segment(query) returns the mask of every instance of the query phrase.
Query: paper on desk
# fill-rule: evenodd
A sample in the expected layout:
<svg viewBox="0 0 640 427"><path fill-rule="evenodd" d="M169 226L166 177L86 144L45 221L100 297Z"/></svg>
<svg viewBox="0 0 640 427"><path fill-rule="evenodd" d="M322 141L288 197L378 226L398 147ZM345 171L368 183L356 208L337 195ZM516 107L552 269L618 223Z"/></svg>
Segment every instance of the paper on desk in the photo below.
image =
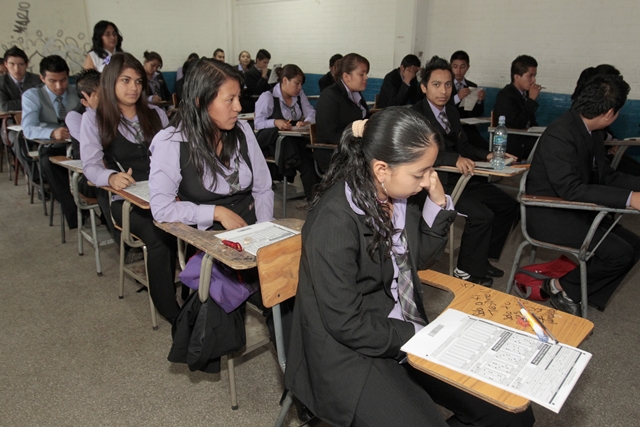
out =
<svg viewBox="0 0 640 427"><path fill-rule="evenodd" d="M461 100L460 105L460 107L463 107L465 111L472 111L476 104L478 100L478 94L480 89L476 87L472 88L468 88L472 91L465 98Z"/></svg>
<svg viewBox="0 0 640 427"><path fill-rule="evenodd" d="M462 118L460 119L461 123L466 125L487 124L491 122L491 120L490 119L478 117L472 117L468 118Z"/></svg>
<svg viewBox="0 0 640 427"><path fill-rule="evenodd" d="M78 159L77 160L71 159L69 160L61 161L60 164L69 166L71 168L83 169L83 164L82 160Z"/></svg>
<svg viewBox="0 0 640 427"><path fill-rule="evenodd" d="M428 360L535 402L553 411L558 413L591 358L590 353L562 344L550 344L542 342L534 335L451 309L447 310L419 332L401 348L405 352Z"/></svg>
<svg viewBox="0 0 640 427"><path fill-rule="evenodd" d="M489 169L494 169L494 168L491 162L487 162L477 161L475 162L475 166L476 168ZM504 163L506 167L512 163L513 163L514 159L510 157L508 157L504 159Z"/></svg>
<svg viewBox="0 0 640 427"><path fill-rule="evenodd" d="M278 79L277 73L275 71L278 67L282 67L282 64L280 63L278 64L274 64L268 81L268 84L273 84L277 83Z"/></svg>
<svg viewBox="0 0 640 427"><path fill-rule="evenodd" d="M300 233L299 232L283 226L270 222L263 222L218 234L215 236L223 240L228 240L241 244L244 250L255 256L259 248L269 245L293 236Z"/></svg>
<svg viewBox="0 0 640 427"><path fill-rule="evenodd" d="M527 129L527 132L536 133L543 133L546 129L546 127L544 126L532 126Z"/></svg>
<svg viewBox="0 0 640 427"><path fill-rule="evenodd" d="M150 197L148 181L138 181L133 185L132 185L123 190L147 202L150 202Z"/></svg>

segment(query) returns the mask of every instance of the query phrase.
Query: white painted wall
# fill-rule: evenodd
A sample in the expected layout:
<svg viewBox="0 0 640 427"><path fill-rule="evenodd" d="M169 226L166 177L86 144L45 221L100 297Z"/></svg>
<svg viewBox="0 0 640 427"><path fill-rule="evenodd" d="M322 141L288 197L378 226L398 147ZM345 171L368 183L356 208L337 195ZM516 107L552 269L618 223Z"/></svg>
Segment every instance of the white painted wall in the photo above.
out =
<svg viewBox="0 0 640 427"><path fill-rule="evenodd" d="M636 0L540 0L534 1L506 0L427 0L425 53L427 58L437 54L448 59L455 50L462 49L468 52L472 60L468 77L482 86L501 87L510 81L509 71L511 61L520 54L528 54L536 58L538 65L538 82L544 86L548 92L572 94L579 74L585 68L607 62L617 67L632 88L630 98L640 99L640 56L638 50L638 41L640 37L640 3Z"/></svg>

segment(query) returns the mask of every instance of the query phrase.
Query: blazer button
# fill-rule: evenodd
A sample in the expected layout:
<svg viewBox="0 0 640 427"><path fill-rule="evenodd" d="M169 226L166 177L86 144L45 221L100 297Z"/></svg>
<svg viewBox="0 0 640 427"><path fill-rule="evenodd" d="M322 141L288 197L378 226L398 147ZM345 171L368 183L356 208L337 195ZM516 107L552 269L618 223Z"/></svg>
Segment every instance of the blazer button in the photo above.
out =
<svg viewBox="0 0 640 427"><path fill-rule="evenodd" d="M446 220L450 223L454 222L454 218L452 217L451 217Z"/></svg>

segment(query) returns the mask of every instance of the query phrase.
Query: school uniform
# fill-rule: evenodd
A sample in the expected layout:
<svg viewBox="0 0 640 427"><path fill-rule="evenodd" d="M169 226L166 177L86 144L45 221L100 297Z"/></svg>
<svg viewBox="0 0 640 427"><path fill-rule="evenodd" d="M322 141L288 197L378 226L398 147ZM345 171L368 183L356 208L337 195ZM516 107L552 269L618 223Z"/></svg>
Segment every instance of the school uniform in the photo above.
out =
<svg viewBox="0 0 640 427"><path fill-rule="evenodd" d="M125 172L131 168L134 181L145 181L149 179L149 150L145 143L136 142L136 132L132 124L125 124L124 117L120 121L115 139L106 148L101 144L95 110L88 110L83 116L81 127L81 158L83 162L83 171L87 178L97 186L102 187L109 185L108 179L113 174L120 172L120 165ZM176 254L176 241L174 237L155 226L151 212L134 206L130 213L131 232L140 238L145 243L148 252L147 263L147 271L149 278L149 291L154 304L162 316L171 321L177 316L179 309L175 296L175 287L174 283ZM122 224L122 200L114 197L111 204L111 213L118 224ZM168 120L164 111L154 106L149 106L159 117L162 127L167 126ZM138 119L136 115L128 122L137 123Z"/></svg>
<svg viewBox="0 0 640 427"><path fill-rule="evenodd" d="M360 92L353 92L349 91L343 81L339 80L322 92L316 106L317 139L320 144L338 144L345 128L350 125L355 121L365 119L368 114L368 107L366 102ZM330 162L331 153L327 150L314 150L314 157L322 171L327 171Z"/></svg>
<svg viewBox="0 0 640 427"><path fill-rule="evenodd" d="M272 70L268 70L266 78L262 78L262 71L254 66L244 72L245 84L242 94L241 103L243 113L255 112L255 104L257 99L262 93L270 90L272 86L268 84L268 81Z"/></svg>
<svg viewBox="0 0 640 427"><path fill-rule="evenodd" d="M534 154L526 185L527 194L562 198L569 201L594 203L615 208L626 208L632 191L640 191L640 178L612 170L605 156L604 131L589 132L580 115L574 111L568 111L549 126L542 136ZM594 255L587 263L588 302L602 310L615 290L640 258L640 237L618 224L599 246ZM555 244L577 247L581 245L595 216L595 212L537 207L527 207L527 227L531 237ZM563 289L575 303L581 302L580 273L578 268L559 279ZM592 247L597 243L612 221L606 217L599 227L592 242Z"/></svg>
<svg viewBox="0 0 640 427"><path fill-rule="evenodd" d="M26 72L21 82L17 82L8 72L0 77L0 111L17 111L22 110L22 94L29 89L38 87L42 82L39 76L30 72Z"/></svg>
<svg viewBox="0 0 640 427"><path fill-rule="evenodd" d="M163 75L160 71L156 71L151 79L148 80L149 90L150 97L154 95L158 96L164 101L171 101L171 94L169 90L166 82Z"/></svg>
<svg viewBox="0 0 640 427"><path fill-rule="evenodd" d="M413 105L424 97L419 84L417 77L414 77L408 86L404 81L399 67L388 73L384 78L376 104L376 108L383 108L391 106L401 106L409 104Z"/></svg>
<svg viewBox="0 0 640 427"><path fill-rule="evenodd" d="M467 216L463 233L457 267L473 276L481 278L486 277L490 258L498 259L511 229L517 223L519 216L519 206L516 200L482 178L472 176L456 204L456 210ZM450 128L448 133L436 116L435 108L426 98L411 108L423 115L435 131L439 132L445 146L440 150L436 159L435 166L455 166L460 156L476 161L485 161L490 152L469 144L461 125L457 109L448 103L444 109ZM451 194L461 175L457 173L437 172L447 194Z"/></svg>
<svg viewBox="0 0 640 427"><path fill-rule="evenodd" d="M496 117L505 116L506 121L505 123L508 128L522 129L526 129L532 126L537 126L535 113L539 106L537 102L528 97L528 92L521 92L511 82L498 92L494 109L494 114ZM537 140L537 136L532 136L509 134L507 140L507 152L517 157L522 160L526 160L531 152Z"/></svg>
<svg viewBox="0 0 640 427"><path fill-rule="evenodd" d="M428 199L422 208L408 200L394 200L393 225L406 236L406 246L401 244L400 232L394 236L394 251L381 247L370 257L366 249L371 240L372 231L365 223L364 213L353 203L350 189L344 181L338 181L322 197L309 214L302 230L302 252L298 287L293 316L290 344L287 352L286 387L320 419L337 426L387 426L392 425L447 426L434 402L449 408L464 422L472 422L476 425L508 425L497 418L530 421L511 425L533 425L531 409L522 414L509 414L458 389L400 363L405 355L400 349L427 321L423 305L423 290L417 271L428 267L438 259L447 241L447 232L456 215L454 210L443 210ZM406 321L401 309L398 314L398 256L408 256L414 292L409 292L416 306L418 322ZM452 209L449 198L447 208Z"/></svg>
<svg viewBox="0 0 640 427"><path fill-rule="evenodd" d="M290 121L293 127L299 121L314 123L316 113L302 90L298 96L292 97L292 105L288 106L284 101L279 82L272 91L264 92L256 102L254 126L257 131L257 139L262 150L270 156L275 156L275 144L278 137L278 129L275 125L275 120L281 119ZM282 143L282 152L279 159L277 159L280 173L287 176L287 171L292 169L300 171L302 182L307 200L311 200L313 193L313 187L317 181L313 158L306 146L308 142L308 138L292 137L285 137Z"/></svg>
<svg viewBox="0 0 640 427"><path fill-rule="evenodd" d="M329 71L318 80L318 84L321 92L325 89L332 85L335 81L335 80L331 72L332 71Z"/></svg>
<svg viewBox="0 0 640 427"><path fill-rule="evenodd" d="M88 54L92 61L96 70L103 73L104 68L108 63L112 55L117 52L111 52L105 49L102 49L102 55L105 57L102 57L92 50Z"/></svg>
<svg viewBox="0 0 640 427"><path fill-rule="evenodd" d="M458 95L458 91L464 88L477 88L478 84L463 78L461 82L454 79L451 96L449 103L457 107L461 119L462 118L481 117L484 112L484 101L476 102L472 111L467 111L459 105L461 101ZM489 148L489 142L483 138L479 131L477 126L473 125L462 125L463 130L467 136L469 143L479 148L485 149L485 150Z"/></svg>

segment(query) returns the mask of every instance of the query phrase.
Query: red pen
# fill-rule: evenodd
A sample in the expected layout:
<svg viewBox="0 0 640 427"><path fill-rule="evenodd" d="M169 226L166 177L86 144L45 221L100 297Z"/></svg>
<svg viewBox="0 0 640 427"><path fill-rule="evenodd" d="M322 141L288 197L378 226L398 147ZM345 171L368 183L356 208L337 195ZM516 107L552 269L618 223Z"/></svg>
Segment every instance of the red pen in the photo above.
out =
<svg viewBox="0 0 640 427"><path fill-rule="evenodd" d="M240 252L244 250L243 249L240 243L235 242L227 240L222 240L222 243L227 246L236 250Z"/></svg>

